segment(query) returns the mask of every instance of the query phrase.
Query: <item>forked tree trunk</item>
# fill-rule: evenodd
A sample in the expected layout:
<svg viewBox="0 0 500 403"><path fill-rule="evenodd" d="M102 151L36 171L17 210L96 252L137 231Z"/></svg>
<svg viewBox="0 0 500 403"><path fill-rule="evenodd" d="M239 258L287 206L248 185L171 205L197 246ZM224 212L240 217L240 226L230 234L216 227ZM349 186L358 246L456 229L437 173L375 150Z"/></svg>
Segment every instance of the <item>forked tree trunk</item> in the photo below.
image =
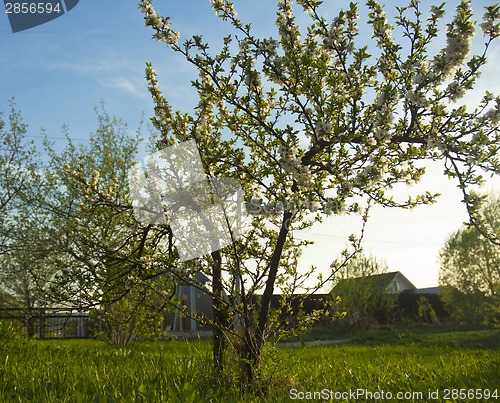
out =
<svg viewBox="0 0 500 403"><path fill-rule="evenodd" d="M245 383L249 384L253 382L255 374L255 370L258 366L261 353L266 340L265 336L273 293L275 283L282 254L291 223L292 213L288 210L283 213L283 218L280 230L269 268L268 277L266 281L266 286L262 297L260 310L256 329L245 329L245 344L242 351L243 367L243 373L241 374ZM222 264L220 251L212 252L213 264L213 300L214 320L215 324L214 329L214 337L213 352L215 368L218 373L222 375L224 368L224 355L227 345L224 332L228 325L227 307L223 299L222 272Z"/></svg>
<svg viewBox="0 0 500 403"><path fill-rule="evenodd" d="M247 338L245 347L246 351L245 357L246 361L245 367L246 371L245 377L247 382L252 383L254 376L254 372L258 365L264 344L266 340L266 334L271 302L274 291L274 287L282 254L288 233L289 233L291 224L292 212L286 209L283 214L282 222L273 254L269 267L268 276L266 282L266 286L262 297L256 332L254 337Z"/></svg>

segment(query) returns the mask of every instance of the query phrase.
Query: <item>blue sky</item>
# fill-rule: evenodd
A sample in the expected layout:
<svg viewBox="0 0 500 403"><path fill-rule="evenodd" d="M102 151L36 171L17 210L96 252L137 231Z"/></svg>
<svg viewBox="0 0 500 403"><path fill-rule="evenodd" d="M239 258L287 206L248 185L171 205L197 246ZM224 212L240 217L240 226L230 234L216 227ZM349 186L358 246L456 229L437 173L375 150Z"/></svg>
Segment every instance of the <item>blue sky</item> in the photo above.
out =
<svg viewBox="0 0 500 403"><path fill-rule="evenodd" d="M95 125L96 120L93 107L104 99L109 114L123 118L132 127L136 127L143 111L149 117L152 113L152 106L144 77L145 62L153 62L166 95L175 108L191 108L195 101L193 92L188 91L190 80L196 77L189 65L173 55L165 46L151 39L152 31L144 26L144 21L136 1L111 1L81 0L77 6L65 15L41 26L13 34L10 29L8 18L4 11L0 15L0 108L5 111L8 98L15 96L16 102L30 126L30 136L38 136L43 126L50 137L60 137L60 128L64 122L69 125L71 137L76 139L85 138ZM211 9L209 1L200 0L195 2L156 1L155 6L159 13L172 16L175 28L182 31L184 37L206 31L206 38L217 37L224 30L225 24L219 20ZM262 12L253 13L260 21L265 13L270 24L275 16L271 6L257 8ZM242 15L249 9L248 5L241 10Z"/></svg>
<svg viewBox="0 0 500 403"><path fill-rule="evenodd" d="M75 8L65 15L41 26L13 34L6 13L0 13L0 110L7 111L9 98L15 97L16 103L29 127L29 134L39 145L41 128L45 128L47 135L63 147L64 142L60 129L63 124L69 125L70 138L83 142L96 127L94 108L103 99L108 113L127 122L132 132L136 129L143 113L148 118L154 113L144 77L145 62L152 62L158 73L160 84L167 98L174 107L187 111L195 104L194 92L190 88L190 80L196 77L196 72L163 44L153 41L135 1L115 1L81 0ZM432 168L434 173L423 184L424 189L444 193L442 200L435 206L420 208L413 212L377 209L368 224L366 248L387 261L392 270L400 270L419 287L430 286L437 284L437 252L448 234L457 228L467 219L460 195L454 185L441 176L439 169ZM195 0L180 2L157 0L153 3L159 14L172 16L172 28L181 31L181 40L191 35L202 33L209 42L219 40L227 31L225 24L216 17L208 0ZM326 269L342 248L346 238L358 224L350 219L336 217L302 235L318 242L304 253L303 266L313 264ZM234 2L239 15L245 21L252 21L257 32L267 34L274 32L275 1L263 0L246 1L242 0ZM489 53L491 64L487 66L475 92L462 101L468 104L476 103L486 88L496 94L500 93L500 78L497 71L500 60L500 46L495 42ZM481 7L493 2L473 1L477 20L482 16ZM324 1L333 7L346 6L348 1ZM458 1L449 1L448 18ZM499 185L497 181L490 183L486 189ZM479 33L475 44L481 44L482 39ZM392 2L387 10L401 2Z"/></svg>
<svg viewBox="0 0 500 403"><path fill-rule="evenodd" d="M93 106L104 100L110 114L123 118L133 126L139 121L142 112L152 111L144 79L144 65L147 60L158 59L159 47L150 39L150 34L144 27L142 16L134 2L106 2L94 0L83 0L69 13L46 24L12 35L5 13L0 16L0 86L3 109L8 98L15 96L16 102L30 126L30 135L38 137L41 127L45 128L49 137L60 137L60 128L64 122L69 125L71 138L86 138L96 122Z"/></svg>

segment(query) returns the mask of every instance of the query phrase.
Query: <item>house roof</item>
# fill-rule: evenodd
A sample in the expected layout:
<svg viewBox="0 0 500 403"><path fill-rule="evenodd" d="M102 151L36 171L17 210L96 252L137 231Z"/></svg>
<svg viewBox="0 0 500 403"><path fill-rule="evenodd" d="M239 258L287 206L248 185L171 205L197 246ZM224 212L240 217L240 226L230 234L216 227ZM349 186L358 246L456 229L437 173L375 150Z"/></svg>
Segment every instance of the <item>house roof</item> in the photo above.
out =
<svg viewBox="0 0 500 403"><path fill-rule="evenodd" d="M189 285L192 283L199 283L203 284L208 283L210 279L203 273L201 271L197 271L193 273L188 277L192 280L189 280L186 278L179 281L178 285L180 285L184 286Z"/></svg>
<svg viewBox="0 0 500 403"><path fill-rule="evenodd" d="M381 287L379 288L384 288L388 287L395 278L399 276L403 278L412 286L416 289L412 283L399 271L384 273L374 275L357 277L355 278L344 279L340 280L337 284L332 290L333 292L340 284L353 283L357 283L362 284L369 281L371 284Z"/></svg>
<svg viewBox="0 0 500 403"><path fill-rule="evenodd" d="M202 283L205 283L209 281L209 279L205 274L200 271L198 271L194 274L193 278Z"/></svg>

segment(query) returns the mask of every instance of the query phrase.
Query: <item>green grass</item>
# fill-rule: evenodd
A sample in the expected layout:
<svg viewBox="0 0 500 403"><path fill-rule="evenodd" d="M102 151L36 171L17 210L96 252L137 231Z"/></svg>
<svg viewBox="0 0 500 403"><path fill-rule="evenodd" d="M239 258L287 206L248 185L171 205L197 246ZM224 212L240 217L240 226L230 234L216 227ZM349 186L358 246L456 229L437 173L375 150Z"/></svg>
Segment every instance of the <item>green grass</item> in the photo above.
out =
<svg viewBox="0 0 500 403"><path fill-rule="evenodd" d="M312 343L316 341L335 340L349 340L351 344L375 345L386 344L401 344L416 343L429 345L430 344L450 345L456 343L463 347L469 346L483 347L500 348L500 343L499 330L458 325L450 326L441 326L421 325L407 328L402 327L400 328L396 327L392 329L355 331L340 333L335 333L328 329L314 328L300 335L288 337L278 341L286 343L293 342Z"/></svg>
<svg viewBox="0 0 500 403"><path fill-rule="evenodd" d="M90 340L45 341L27 340L0 341L0 402L136 402L271 401L291 401L290 391L302 392L327 390L342 392L362 388L373 392L382 391L394 393L439 390L442 394L446 388L491 389L500 388L500 330L486 330L466 331L435 328L431 330L425 328L411 330L368 332L351 336L351 340L348 344L321 346L307 345L299 348L269 346L265 351L262 373L254 388L241 390L227 379L226 389L217 388L213 377L210 341L177 341L145 343L133 349L115 349L101 342ZM429 401L424 397L413 401Z"/></svg>
<svg viewBox="0 0 500 403"><path fill-rule="evenodd" d="M423 326L407 329L396 329L392 331L385 330L381 331L366 331L347 335L344 337L350 339L352 344L374 345L401 344L408 344L413 343L422 346L444 346L449 347L454 346L462 348L479 348L500 349L500 329L471 329L467 327L444 327Z"/></svg>

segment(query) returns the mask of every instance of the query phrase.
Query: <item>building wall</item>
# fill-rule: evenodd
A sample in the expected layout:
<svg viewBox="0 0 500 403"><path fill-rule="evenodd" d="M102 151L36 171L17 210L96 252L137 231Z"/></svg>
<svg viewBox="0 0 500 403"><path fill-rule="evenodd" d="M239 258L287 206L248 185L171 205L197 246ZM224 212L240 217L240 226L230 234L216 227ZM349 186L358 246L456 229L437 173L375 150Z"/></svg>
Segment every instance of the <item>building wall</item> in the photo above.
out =
<svg viewBox="0 0 500 403"><path fill-rule="evenodd" d="M391 282L388 287L388 292L398 294L404 291L409 290L415 290L416 288L413 284L400 273L398 272L395 276L393 280Z"/></svg>
<svg viewBox="0 0 500 403"><path fill-rule="evenodd" d="M192 309L200 315L208 320L213 319L213 310L211 297L203 291L191 286L184 285L182 286L178 286L177 293L177 297L181 300L181 304L186 307L188 314ZM198 323L194 324L190 317L181 317L179 310L173 309L166 315L161 328L166 331L170 330L177 331L189 331L200 330L209 328ZM192 304L192 299L193 295L195 299L193 306Z"/></svg>

